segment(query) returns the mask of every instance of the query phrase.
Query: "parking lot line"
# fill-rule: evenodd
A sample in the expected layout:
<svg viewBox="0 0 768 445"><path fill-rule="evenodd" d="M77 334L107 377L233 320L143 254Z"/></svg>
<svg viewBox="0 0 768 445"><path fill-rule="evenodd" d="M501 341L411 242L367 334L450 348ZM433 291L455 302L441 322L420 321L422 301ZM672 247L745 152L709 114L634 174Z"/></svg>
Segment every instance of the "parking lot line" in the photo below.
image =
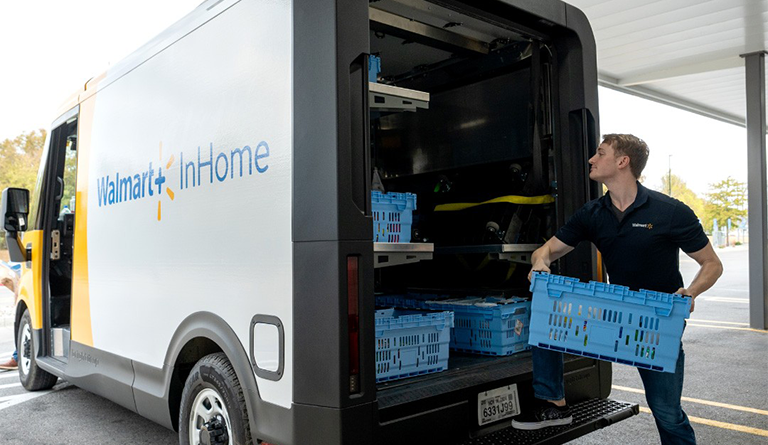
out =
<svg viewBox="0 0 768 445"><path fill-rule="evenodd" d="M749 323L720 321L704 319L698 319L690 318L689 321L694 322L712 323L719 324L725 324L743 326L749 326Z"/></svg>
<svg viewBox="0 0 768 445"><path fill-rule="evenodd" d="M768 331L749 328L735 327L725 326L721 326L702 324L692 323L688 322L686 326L702 327L709 328L722 329L731 330L748 331L760 333L764 334L768 333Z"/></svg>
<svg viewBox="0 0 768 445"><path fill-rule="evenodd" d="M750 303L748 298L718 297L720 296L703 296L696 299L706 300L708 302L713 302L736 303L741 303L746 304Z"/></svg>
<svg viewBox="0 0 768 445"><path fill-rule="evenodd" d="M0 401L0 411L13 406L48 394L55 390L49 390L45 391L30 393L25 393L6 400Z"/></svg>
<svg viewBox="0 0 768 445"><path fill-rule="evenodd" d="M11 384L6 384L0 385L0 389L4 389L16 387L20 387L21 385L21 383L13 383Z"/></svg>
<svg viewBox="0 0 768 445"><path fill-rule="evenodd" d="M759 436L768 437L768 430L766 430L735 424L718 421L692 416L688 416L689 421L693 423L703 424L705 425L742 432ZM651 414L651 410L647 407L641 406L640 409L641 412Z"/></svg>
<svg viewBox="0 0 768 445"><path fill-rule="evenodd" d="M682 396L681 400L688 402L701 404L735 410L747 412L768 416L768 410L765 410L747 407L700 399ZM631 392L640 394L644 394L644 390L616 385L612 385L612 388L620 391Z"/></svg>

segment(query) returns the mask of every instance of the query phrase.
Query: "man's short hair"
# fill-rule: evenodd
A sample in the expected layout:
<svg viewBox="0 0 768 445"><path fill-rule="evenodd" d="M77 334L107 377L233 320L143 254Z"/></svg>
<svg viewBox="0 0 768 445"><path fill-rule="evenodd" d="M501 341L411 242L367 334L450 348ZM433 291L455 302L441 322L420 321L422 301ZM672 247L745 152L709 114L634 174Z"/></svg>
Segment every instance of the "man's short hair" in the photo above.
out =
<svg viewBox="0 0 768 445"><path fill-rule="evenodd" d="M649 154L649 149L647 145L642 139L630 134L607 134L603 136L603 142L612 146L617 156L628 156L630 159L630 169L635 178L640 178L642 172L646 166Z"/></svg>

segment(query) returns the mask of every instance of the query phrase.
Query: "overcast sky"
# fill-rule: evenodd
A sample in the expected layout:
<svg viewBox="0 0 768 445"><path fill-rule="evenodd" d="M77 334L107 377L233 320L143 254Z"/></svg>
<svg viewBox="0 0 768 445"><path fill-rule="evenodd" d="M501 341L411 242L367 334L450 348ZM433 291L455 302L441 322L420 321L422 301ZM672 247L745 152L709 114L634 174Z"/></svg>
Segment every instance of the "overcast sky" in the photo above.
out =
<svg viewBox="0 0 768 445"><path fill-rule="evenodd" d="M199 5L203 0L135 0L128 2L85 0L26 0L0 2L0 99L0 140L14 137L24 132L49 127L60 105L89 79L103 72ZM661 187L661 177L667 174L670 161L673 174L680 176L699 196L708 191L708 185L731 176L746 182L746 131L741 128L603 88L599 88L601 134L611 132L632 133L648 142L651 153L645 173L647 186L655 189Z"/></svg>
<svg viewBox="0 0 768 445"><path fill-rule="evenodd" d="M601 87L599 88L600 128L601 135L608 133L631 133L643 139L649 145L650 155L644 174L647 187L658 190L662 184L662 177L668 174L670 164L672 174L678 176L700 197L709 190L709 184L718 182L730 176L745 183L747 179L747 167L746 130L740 127Z"/></svg>
<svg viewBox="0 0 768 445"><path fill-rule="evenodd" d="M74 0L0 0L0 93L0 141L39 128L48 128L61 104L91 78L100 74L194 9L203 0L142 0L120 1Z"/></svg>

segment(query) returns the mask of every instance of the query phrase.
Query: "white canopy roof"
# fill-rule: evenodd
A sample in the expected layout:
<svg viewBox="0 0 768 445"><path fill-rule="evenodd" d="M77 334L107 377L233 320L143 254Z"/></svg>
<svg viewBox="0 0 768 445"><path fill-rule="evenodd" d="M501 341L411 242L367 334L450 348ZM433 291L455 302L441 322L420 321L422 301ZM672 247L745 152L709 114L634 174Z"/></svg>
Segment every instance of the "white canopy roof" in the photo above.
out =
<svg viewBox="0 0 768 445"><path fill-rule="evenodd" d="M564 0L585 12L593 28L597 43L599 79L601 85L662 102L739 125L744 125L746 112L744 60L740 55L766 50L766 29L768 25L768 0Z"/></svg>

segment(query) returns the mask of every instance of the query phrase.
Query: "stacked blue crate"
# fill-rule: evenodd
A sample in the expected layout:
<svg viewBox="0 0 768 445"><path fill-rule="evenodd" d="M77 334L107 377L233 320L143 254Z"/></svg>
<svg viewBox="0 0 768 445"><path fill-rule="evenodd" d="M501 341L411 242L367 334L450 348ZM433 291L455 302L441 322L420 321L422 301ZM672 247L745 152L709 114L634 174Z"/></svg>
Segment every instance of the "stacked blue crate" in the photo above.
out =
<svg viewBox="0 0 768 445"><path fill-rule="evenodd" d="M385 294L376 296L376 307L384 308L418 309L416 310L426 309L425 302L433 298L426 298L420 294L409 294L404 295L402 294Z"/></svg>
<svg viewBox="0 0 768 445"><path fill-rule="evenodd" d="M411 193L398 193L396 192L384 193L374 190L371 195L372 201L372 208L374 231L373 237L375 242L388 243L409 243L411 240L411 228L413 220L412 212L416 209L416 195Z"/></svg>
<svg viewBox="0 0 768 445"><path fill-rule="evenodd" d="M376 381L381 382L443 371L448 367L450 331L454 324L453 312L417 312L392 309L384 309L376 312L375 321L376 353Z"/></svg>
<svg viewBox="0 0 768 445"><path fill-rule="evenodd" d="M480 354L498 356L509 355L529 349L528 342L530 318L530 301L521 298L479 297L470 297L436 301L426 301L425 308L436 310L449 310L454 312L455 324L451 337L450 347L454 350Z"/></svg>
<svg viewBox="0 0 768 445"><path fill-rule="evenodd" d="M379 74L381 70L381 60L378 56L370 55L369 58L368 68L369 72L369 82L377 83L378 74Z"/></svg>

